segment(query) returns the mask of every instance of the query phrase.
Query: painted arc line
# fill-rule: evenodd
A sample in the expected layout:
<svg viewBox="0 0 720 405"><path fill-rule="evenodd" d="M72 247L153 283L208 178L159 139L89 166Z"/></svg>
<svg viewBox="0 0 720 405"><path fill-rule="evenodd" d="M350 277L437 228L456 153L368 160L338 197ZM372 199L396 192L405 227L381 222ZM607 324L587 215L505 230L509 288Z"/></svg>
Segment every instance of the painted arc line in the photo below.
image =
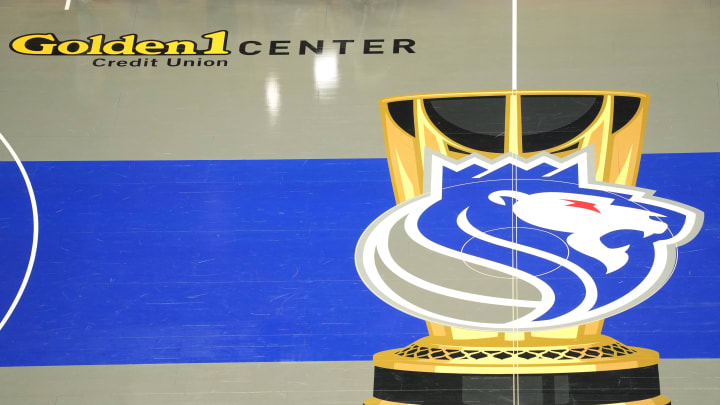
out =
<svg viewBox="0 0 720 405"><path fill-rule="evenodd" d="M71 0L66 0L65 6L64 10L69 10L70 8ZM1 329L1 325L0 327Z"/></svg>
<svg viewBox="0 0 720 405"><path fill-rule="evenodd" d="M0 132L0 140L11 154L23 177L30 199L32 209L33 223L33 234L31 251L30 256L24 277L20 287L10 307L5 315L0 322L0 332L5 325L17 306L28 283L34 265L38 243L39 227L37 205L33 188L24 166L16 153L4 136Z"/></svg>

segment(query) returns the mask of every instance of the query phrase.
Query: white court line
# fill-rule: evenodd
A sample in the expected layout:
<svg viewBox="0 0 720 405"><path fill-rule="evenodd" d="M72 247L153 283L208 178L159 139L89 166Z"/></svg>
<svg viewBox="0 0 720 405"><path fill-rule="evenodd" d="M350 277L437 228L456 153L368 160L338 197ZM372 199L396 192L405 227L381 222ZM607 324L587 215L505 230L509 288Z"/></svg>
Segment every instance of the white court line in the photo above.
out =
<svg viewBox="0 0 720 405"><path fill-rule="evenodd" d="M0 322L0 331L3 328L15 309L28 283L35 260L38 242L39 226L37 205L32 185L25 169L21 161L16 153L4 136L0 132L0 140L11 154L23 177L30 199L32 209L33 225L33 235L30 256L24 277L19 290L7 312Z"/></svg>
<svg viewBox="0 0 720 405"><path fill-rule="evenodd" d="M64 10L69 10L71 2L71 0L66 0L65 6Z"/></svg>

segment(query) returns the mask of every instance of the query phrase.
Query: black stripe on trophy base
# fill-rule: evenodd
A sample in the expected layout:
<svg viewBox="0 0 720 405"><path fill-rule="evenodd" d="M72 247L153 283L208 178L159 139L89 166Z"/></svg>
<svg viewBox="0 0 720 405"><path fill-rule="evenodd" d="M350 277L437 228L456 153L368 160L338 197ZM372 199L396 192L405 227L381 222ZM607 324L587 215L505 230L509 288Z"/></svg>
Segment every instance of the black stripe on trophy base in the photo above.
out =
<svg viewBox="0 0 720 405"><path fill-rule="evenodd" d="M647 367L623 370L560 374L541 374L519 375L519 400L513 401L513 375L453 374L403 371L375 367L374 398L401 403L432 405L463 405L482 404L505 405L597 405L630 402L654 398L660 394L658 369L656 365Z"/></svg>

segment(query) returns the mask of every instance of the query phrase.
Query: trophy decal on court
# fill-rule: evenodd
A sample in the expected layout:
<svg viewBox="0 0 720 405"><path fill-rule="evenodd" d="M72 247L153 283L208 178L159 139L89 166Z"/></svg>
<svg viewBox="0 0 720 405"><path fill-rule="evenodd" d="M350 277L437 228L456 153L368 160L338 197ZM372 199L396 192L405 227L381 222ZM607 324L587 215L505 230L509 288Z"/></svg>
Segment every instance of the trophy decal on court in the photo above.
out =
<svg viewBox="0 0 720 405"><path fill-rule="evenodd" d="M601 333L604 319L638 305L659 290L670 277L677 263L677 247L692 240L701 226L703 213L691 207L655 196L653 191L635 187L649 100L648 94L622 91L552 90L473 92L416 95L383 99L380 104L390 172L397 204L367 227L356 248L356 264L361 278L375 295L399 310L427 321L429 335L405 347L375 354L374 395L364 404L513 404L534 405L669 404L671 400L661 395L658 374L659 353L648 349L627 346Z"/></svg>

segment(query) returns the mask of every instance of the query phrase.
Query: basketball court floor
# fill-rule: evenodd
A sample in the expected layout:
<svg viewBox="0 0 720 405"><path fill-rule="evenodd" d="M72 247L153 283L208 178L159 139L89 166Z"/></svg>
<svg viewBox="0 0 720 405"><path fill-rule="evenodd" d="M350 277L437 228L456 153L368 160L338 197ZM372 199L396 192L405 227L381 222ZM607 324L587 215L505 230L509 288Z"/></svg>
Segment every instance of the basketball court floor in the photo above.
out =
<svg viewBox="0 0 720 405"><path fill-rule="evenodd" d="M0 51L0 132L10 145L0 150L0 316L0 404L359 404L373 394L373 353L404 346L428 333L424 323L385 304L366 288L354 268L354 248L365 227L394 204L377 101L384 97L421 93L510 89L511 1L313 0L280 1L170 0L0 0L0 33L5 44ZM606 320L604 332L626 344L659 351L662 392L676 404L713 404L720 395L720 297L720 277L714 272L720 238L720 132L720 0L520 1L518 11L518 84L520 89L598 89L642 91L651 96L638 185L705 211L705 224L696 239L679 249L678 268L662 290L638 306ZM210 42L204 35L221 32L227 54L171 55L65 55L84 45L58 45L102 34L105 42L136 33L136 41L192 41L205 50ZM38 207L35 213L16 156L21 161ZM25 42L15 40L33 33L47 36Z"/></svg>

